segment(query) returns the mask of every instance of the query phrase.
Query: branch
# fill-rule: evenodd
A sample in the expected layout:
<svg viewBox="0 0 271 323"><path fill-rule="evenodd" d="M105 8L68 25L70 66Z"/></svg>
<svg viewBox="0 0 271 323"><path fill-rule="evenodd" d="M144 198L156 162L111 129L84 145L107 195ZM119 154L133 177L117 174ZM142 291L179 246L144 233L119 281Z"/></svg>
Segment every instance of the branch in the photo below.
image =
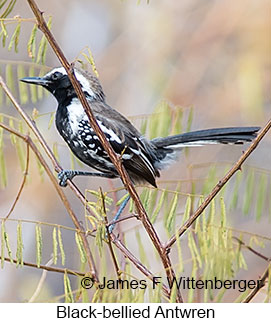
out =
<svg viewBox="0 0 271 323"><path fill-rule="evenodd" d="M79 276L85 276L86 274L86 273L75 271L68 269L63 269L61 268L48 266L44 265L40 265L38 266L34 263L27 262L23 261L23 266L26 266L34 268L41 269L52 272L60 273L64 274L65 272L72 275ZM4 256L4 260L8 262L12 262L16 264L17 264L17 260L16 259L12 259L5 257Z"/></svg>
<svg viewBox="0 0 271 323"><path fill-rule="evenodd" d="M229 171L216 185L211 192L190 218L179 228L177 234L172 236L166 243L164 247L168 252L172 246L176 242L176 238L184 234L187 230L195 221L202 213L222 188L231 178L237 171L241 170L241 166L250 155L256 148L260 142L269 130L271 127L271 118L266 125L258 134L256 138L235 164Z"/></svg>
<svg viewBox="0 0 271 323"><path fill-rule="evenodd" d="M140 271L148 278L153 281L154 276L149 270L149 269L144 266L122 243L119 239L117 239L115 235L112 233L111 232L112 241L118 249L122 252L124 256L130 260L138 269ZM170 289L164 284L162 284L162 289L164 293L167 298L170 298Z"/></svg>
<svg viewBox="0 0 271 323"><path fill-rule="evenodd" d="M259 290L265 286L265 282L268 277L271 266L270 268L270 262L269 264L264 272L260 278L261 284L259 285L258 283L256 286L243 301L243 303L249 303L256 295L259 291Z"/></svg>
<svg viewBox="0 0 271 323"><path fill-rule="evenodd" d="M248 245L246 244L240 239L236 237L233 237L233 239L237 240L239 244L243 247L244 247L259 257L267 261L271 261L271 258L269 258L263 255Z"/></svg>
<svg viewBox="0 0 271 323"><path fill-rule="evenodd" d="M33 294L28 301L28 303L34 303L40 293L43 285L44 285L47 275L48 271L44 269L41 276L37 286ZM46 266L51 266L53 263L53 258L51 258L46 264Z"/></svg>
<svg viewBox="0 0 271 323"><path fill-rule="evenodd" d="M105 221L105 225L108 241L109 252L110 252L114 266L118 278L122 277L121 276L121 271L118 264L112 245L111 238L108 225L108 218L107 218L105 202L104 195L101 187L100 186L100 191L102 203L102 207Z"/></svg>
<svg viewBox="0 0 271 323"><path fill-rule="evenodd" d="M115 153L112 147L106 139L104 134L97 123L89 104L73 72L73 68L72 64L69 64L61 49L47 26L42 13L37 6L34 0L27 0L37 20L38 27L43 33L47 39L59 60L65 69L70 80L83 107L87 115L91 125L98 137L102 145L119 174L124 185L134 202L140 219L155 247L162 261L170 285L174 281L175 275L171 262L167 253L164 249L162 244L156 232L149 219L137 193L134 186L131 181L127 172L123 166L121 161ZM182 302L182 298L178 290L178 301Z"/></svg>
<svg viewBox="0 0 271 323"><path fill-rule="evenodd" d="M259 290L265 286L265 281L268 277L270 268L271 260L270 256L269 258L263 255L251 247L246 244L240 239L236 237L233 237L241 246L246 248L253 253L259 257L269 262L268 266L264 272L260 279L261 283L260 285L257 284L256 286L243 301L243 303L249 303L256 295L259 291Z"/></svg>

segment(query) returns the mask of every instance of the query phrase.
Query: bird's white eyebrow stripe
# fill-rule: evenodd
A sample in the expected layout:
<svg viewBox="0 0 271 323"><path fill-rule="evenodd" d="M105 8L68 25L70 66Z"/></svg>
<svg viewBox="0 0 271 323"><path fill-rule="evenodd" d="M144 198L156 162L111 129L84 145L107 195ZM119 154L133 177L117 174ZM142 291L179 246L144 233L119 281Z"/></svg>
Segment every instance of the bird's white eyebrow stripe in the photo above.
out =
<svg viewBox="0 0 271 323"><path fill-rule="evenodd" d="M83 92L87 92L90 97L95 97L95 94L92 89L89 82L85 76L81 74L78 70L74 69L75 75L77 80L80 82ZM59 67L52 70L43 77L48 77L56 72L58 72L64 75L67 75L67 73L64 67Z"/></svg>
<svg viewBox="0 0 271 323"><path fill-rule="evenodd" d="M64 75L67 75L66 71L64 67L60 67L56 68L47 73L44 77L47 77L55 73L55 72L59 72Z"/></svg>

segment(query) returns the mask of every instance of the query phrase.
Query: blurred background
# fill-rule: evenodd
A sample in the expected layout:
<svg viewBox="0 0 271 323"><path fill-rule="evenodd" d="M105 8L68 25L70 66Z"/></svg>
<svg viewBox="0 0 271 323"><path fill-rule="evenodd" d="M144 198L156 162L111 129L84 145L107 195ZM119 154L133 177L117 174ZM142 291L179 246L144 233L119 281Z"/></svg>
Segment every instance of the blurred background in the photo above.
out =
<svg viewBox="0 0 271 323"><path fill-rule="evenodd" d="M87 45L91 49L107 99L108 103L133 121L139 128L142 117L151 114L161 102L166 101L172 106L182 106L187 121L188 112L193 108L192 130L216 127L239 126L263 126L270 117L270 66L271 62L270 21L270 2L266 0L209 0L157 1L115 0L56 0L36 1L46 17L52 15L52 31L68 60L73 61L80 57L80 53ZM30 166L30 176L21 198L10 218L56 223L74 227L46 175L41 179L34 161ZM211 163L218 163L217 179L223 175L226 168L238 159L245 146L209 147L190 149L188 154L183 154L175 166L162 173L159 186L170 180L181 180L181 191L190 193L191 165L197 170L191 176L196 179L207 177ZM25 267L19 270L6 262L0 276L0 298L1 302L16 301L26 301L33 295L42 271ZM37 119L37 124L51 147L58 142L61 165L67 169L71 166L70 154L53 126L48 129L50 115L56 108L56 101L51 95L36 103L29 103L23 106L29 114L36 108L42 116ZM5 218L17 193L22 177L15 151L5 133L6 143L4 148L8 175L8 186L0 191L0 216ZM256 223L253 209L245 218L239 209L229 212L230 226L270 238L270 201L266 201L263 218ZM3 72L6 65L16 61L30 62L26 48L33 25L31 20L22 23L18 54L1 47L0 65ZM245 164L268 174L270 188L271 142L269 133ZM47 301L64 293L61 274L49 273L38 300ZM120 186L121 182L95 179L77 178L76 182L83 192L86 188L94 190L102 186L104 191ZM28 230L24 237L24 257L26 261L35 262L35 237L34 226L24 226L23 230ZM242 270L239 277L257 279L266 266L264 261L247 254L249 272ZM34 18L26 1L17 1L11 16L18 15L22 18ZM44 264L52 252L51 227L43 230L44 246ZM84 210L76 198L66 189L74 210L84 218ZM58 61L49 47L46 62L47 67L60 66ZM5 99L0 107L0 112L19 117L12 106L5 104ZM78 268L72 247L67 253L67 266ZM6 226L12 234L16 229L11 220ZM224 299L229 301L238 296L236 291ZM131 251L138 253L133 244L128 242ZM16 240L10 237L11 245L16 249ZM197 193L201 192L202 182L198 182ZM137 223L124 224L129 230ZM67 244L71 236L67 234L63 238ZM153 272L160 271L159 265L153 266ZM145 250L152 252L151 244ZM166 240L167 236L161 232L162 238ZM261 294L255 300L262 301ZM11 23L9 31L15 30ZM267 253L269 249L263 249L263 253ZM142 232L142 239L146 238Z"/></svg>

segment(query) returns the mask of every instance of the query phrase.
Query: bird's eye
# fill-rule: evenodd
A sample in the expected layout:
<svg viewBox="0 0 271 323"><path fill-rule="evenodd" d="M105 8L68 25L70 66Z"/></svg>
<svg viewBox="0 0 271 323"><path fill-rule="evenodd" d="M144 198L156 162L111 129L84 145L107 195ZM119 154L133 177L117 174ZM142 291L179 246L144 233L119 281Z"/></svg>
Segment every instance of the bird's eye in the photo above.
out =
<svg viewBox="0 0 271 323"><path fill-rule="evenodd" d="M60 72L56 72L51 75L51 79L54 81L59 79L60 78L62 74Z"/></svg>

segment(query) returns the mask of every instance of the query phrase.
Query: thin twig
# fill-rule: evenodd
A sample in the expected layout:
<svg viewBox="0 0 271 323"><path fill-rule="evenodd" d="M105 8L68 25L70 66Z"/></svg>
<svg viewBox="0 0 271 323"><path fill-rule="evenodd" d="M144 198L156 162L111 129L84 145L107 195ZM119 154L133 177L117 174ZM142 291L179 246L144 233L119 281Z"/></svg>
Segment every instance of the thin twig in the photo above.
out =
<svg viewBox="0 0 271 323"><path fill-rule="evenodd" d="M41 277L35 290L33 294L28 301L28 303L31 303L35 301L39 294L41 290L47 276L48 271L44 269L42 273ZM46 264L46 266L51 266L53 263L53 258L51 258Z"/></svg>
<svg viewBox="0 0 271 323"><path fill-rule="evenodd" d="M263 129L260 131L255 139L248 148L243 154L240 158L228 172L216 185L211 192L190 218L179 228L177 234L173 235L166 243L164 246L165 250L169 251L172 246L176 241L176 238L184 234L187 230L202 213L222 188L231 178L237 171L241 170L241 166L250 155L256 148L260 142L269 130L271 127L271 118Z"/></svg>
<svg viewBox="0 0 271 323"><path fill-rule="evenodd" d="M86 274L87 273L79 272L77 271L64 268L64 269L56 267L53 267L45 265L40 265L38 266L37 264L23 261L22 265L25 266L40 269L46 270L52 272L60 273L64 274L66 272L69 274L77 276L85 276ZM16 259L12 259L12 261L10 258L4 257L4 260L8 262L12 262L16 264L17 264L18 261ZM1 256L0 258L1 260Z"/></svg>
<svg viewBox="0 0 271 323"><path fill-rule="evenodd" d="M73 68L72 64L69 64L61 49L47 26L42 13L37 6L34 0L27 0L37 20L38 27L43 33L47 39L58 58L65 69L69 78L84 109L91 125L98 137L103 147L106 151L110 159L114 165L124 185L134 202L140 218L144 227L153 243L162 261L169 283L173 283L175 276L174 270L173 270L170 259L166 251L165 251L157 233L151 223L142 204L133 184L132 183L127 172L123 166L120 157L119 159L112 147L106 139L104 134L97 123L89 104L73 72ZM177 295L177 302L183 302L179 289Z"/></svg>
<svg viewBox="0 0 271 323"><path fill-rule="evenodd" d="M253 253L264 260L269 262L269 264L268 266L259 280L261 281L261 285L257 284L255 288L249 293L243 301L243 303L249 303L256 295L259 291L259 290L265 286L265 281L268 277L270 268L271 259L269 256L269 258L263 255L251 247L246 244L240 239L236 237L233 237L234 239L238 241L238 242L241 246L246 248Z"/></svg>
<svg viewBox="0 0 271 323"><path fill-rule="evenodd" d="M270 262L264 272L260 278L261 284L257 284L256 286L243 301L243 303L249 303L256 295L259 291L260 289L264 287L266 283L265 282L267 279L271 270L270 264Z"/></svg>
<svg viewBox="0 0 271 323"><path fill-rule="evenodd" d="M124 256L130 260L138 269L140 271L148 278L149 278L152 282L155 276L155 275L151 273L149 269L144 266L126 247L127 246L124 246L120 240L116 238L116 236L112 233L111 232L112 241L118 249L122 252ZM164 284L162 284L162 289L164 293L167 298L170 298L170 289Z"/></svg>
<svg viewBox="0 0 271 323"><path fill-rule="evenodd" d="M109 222L108 225L109 226L125 221L129 219L134 219L132 218L138 219L138 216L134 214L129 214L131 215L124 216L119 219Z"/></svg>
<svg viewBox="0 0 271 323"><path fill-rule="evenodd" d="M9 127L10 126L5 125L4 123L0 122L0 127L11 133L15 135L21 139L25 141L26 141L26 136L23 134L22 134L14 129ZM1 75L0 78L0 83L2 86L1 81Z"/></svg>
<svg viewBox="0 0 271 323"><path fill-rule="evenodd" d="M239 244L243 247L244 247L259 257L267 261L271 261L271 258L269 258L263 255L248 245L246 244L240 239L236 237L233 237L233 239L237 240Z"/></svg>
<svg viewBox="0 0 271 323"><path fill-rule="evenodd" d="M26 164L23 176L23 179L16 197L14 201L13 205L12 205L10 210L5 218L5 220L9 218L10 215L13 211L20 197L26 182L27 177L29 168L29 145L27 142L26 147Z"/></svg>
<svg viewBox="0 0 271 323"><path fill-rule="evenodd" d="M121 271L118 264L115 253L114 252L112 245L111 236L109 232L108 226L106 224L106 228L108 240L108 245L111 256L114 266L114 267L116 271L116 273L119 279L121 276Z"/></svg>
<svg viewBox="0 0 271 323"><path fill-rule="evenodd" d="M113 249L112 244L111 238L108 225L108 218L107 218L105 202L104 195L101 187L100 186L100 191L102 202L102 206L104 215L106 232L107 232L108 244L109 249L116 273L118 277L119 279L121 275L121 273L117 260Z"/></svg>

